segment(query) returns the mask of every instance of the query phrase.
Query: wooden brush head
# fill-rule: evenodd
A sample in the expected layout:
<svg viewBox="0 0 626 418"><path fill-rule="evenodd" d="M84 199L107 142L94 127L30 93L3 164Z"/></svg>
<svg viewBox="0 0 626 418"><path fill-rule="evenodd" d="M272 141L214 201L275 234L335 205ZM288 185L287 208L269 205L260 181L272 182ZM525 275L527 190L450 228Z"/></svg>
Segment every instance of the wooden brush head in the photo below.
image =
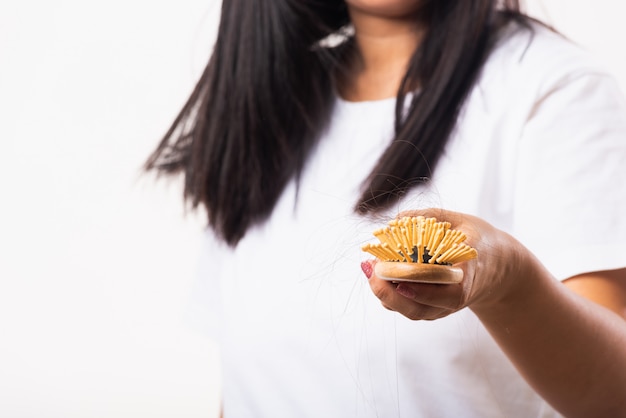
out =
<svg viewBox="0 0 626 418"><path fill-rule="evenodd" d="M463 277L463 270L451 265L475 258L477 254L476 250L464 243L466 236L462 232L450 229L451 224L447 222L439 222L434 218L406 217L390 221L387 228L377 230L372 233L381 241L375 244L365 244L361 249L379 258L375 270L376 275L383 279L393 281L407 281L433 283L459 283Z"/></svg>
<svg viewBox="0 0 626 418"><path fill-rule="evenodd" d="M376 276L384 280L395 282L437 283L445 284L458 283L462 281L463 277L463 270L458 267L453 266L422 263L392 262L378 261L375 265L374 269Z"/></svg>

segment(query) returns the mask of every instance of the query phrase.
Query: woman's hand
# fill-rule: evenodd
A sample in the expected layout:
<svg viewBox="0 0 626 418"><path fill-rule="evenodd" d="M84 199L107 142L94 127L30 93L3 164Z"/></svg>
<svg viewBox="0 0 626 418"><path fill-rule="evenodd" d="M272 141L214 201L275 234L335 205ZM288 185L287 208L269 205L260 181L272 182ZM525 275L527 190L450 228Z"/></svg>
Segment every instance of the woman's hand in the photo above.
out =
<svg viewBox="0 0 626 418"><path fill-rule="evenodd" d="M478 258L456 265L464 271L463 280L457 284L410 283L408 282L394 283L378 278L374 272L375 259L364 263L363 268L369 276L369 283L374 293L386 308L398 312L411 319L419 319L432 320L444 317L465 307L483 307L500 302L508 296L511 292L530 255L526 249L509 235L495 228L483 220L469 215L438 209L403 212L398 216L416 216L435 217L439 221L451 222L451 228L464 232L467 236L467 243L478 251Z"/></svg>
<svg viewBox="0 0 626 418"><path fill-rule="evenodd" d="M556 280L528 250L512 237L475 217L447 211L430 209L425 211L406 212L400 215L435 217L440 221L449 221L454 229L461 230L468 236L467 243L478 250L478 258L457 265L465 272L460 284L391 283L378 278L373 272L373 262L365 262L363 267L373 291L383 305L412 319L437 319L468 306L472 310L522 375L538 393L564 415L573 417L606 416L624 416L626 404L622 393L626 384L626 283L626 269L587 273L570 279L564 284Z"/></svg>

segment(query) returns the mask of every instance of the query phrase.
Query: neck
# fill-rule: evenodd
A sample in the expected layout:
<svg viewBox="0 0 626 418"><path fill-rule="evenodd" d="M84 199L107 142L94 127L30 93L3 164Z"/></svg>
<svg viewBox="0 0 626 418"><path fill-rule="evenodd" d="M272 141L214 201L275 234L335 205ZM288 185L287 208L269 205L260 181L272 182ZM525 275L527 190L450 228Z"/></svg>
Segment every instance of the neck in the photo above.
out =
<svg viewBox="0 0 626 418"><path fill-rule="evenodd" d="M355 38L357 53L352 62L348 63L348 71L339 81L339 92L344 99L351 101L377 100L392 97L397 94L411 58L423 38L424 28L414 16L406 17L390 17L375 15L350 8L350 16L355 29Z"/></svg>

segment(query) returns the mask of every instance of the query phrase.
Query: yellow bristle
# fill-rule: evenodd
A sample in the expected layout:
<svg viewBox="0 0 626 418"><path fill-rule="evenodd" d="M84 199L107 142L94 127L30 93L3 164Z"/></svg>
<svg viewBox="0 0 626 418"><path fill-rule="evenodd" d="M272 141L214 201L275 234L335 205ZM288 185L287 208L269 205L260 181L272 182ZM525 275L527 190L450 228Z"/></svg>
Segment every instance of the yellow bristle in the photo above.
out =
<svg viewBox="0 0 626 418"><path fill-rule="evenodd" d="M400 236L399 235L399 228L395 226L389 228L389 233L391 236L395 244L401 244L402 240Z"/></svg>
<svg viewBox="0 0 626 418"><path fill-rule="evenodd" d="M405 248L407 252L412 253L411 238L411 233L410 229L409 218L404 217L399 220L400 230L402 237L402 241Z"/></svg>
<svg viewBox="0 0 626 418"><path fill-rule="evenodd" d="M418 253L417 262L419 263L423 263L424 245L424 219L422 216L420 220L418 217L417 232L417 245Z"/></svg>
<svg viewBox="0 0 626 418"><path fill-rule="evenodd" d="M373 234L381 243L388 243L388 239L384 229L381 228L374 231Z"/></svg>
<svg viewBox="0 0 626 418"><path fill-rule="evenodd" d="M445 235L445 233L447 229L447 224L443 222L438 222L434 225L436 226L435 230L435 234L433 236L433 240L431 244L431 247L433 251L438 247L441 241Z"/></svg>
<svg viewBox="0 0 626 418"><path fill-rule="evenodd" d="M399 240L396 232L397 228L395 227L390 227L392 228L387 228L387 235L392 243L394 244L392 247L398 246L396 245L402 242Z"/></svg>
<svg viewBox="0 0 626 418"><path fill-rule="evenodd" d="M437 263L447 263L450 258L450 257L457 249L459 245L460 244L453 244L453 245L441 254L437 259Z"/></svg>
<svg viewBox="0 0 626 418"><path fill-rule="evenodd" d="M435 226L434 228L435 219L433 218L429 218L426 220L425 227L425 231L424 244L426 248L430 250L430 244L432 240L432 237L435 231L434 232Z"/></svg>
<svg viewBox="0 0 626 418"><path fill-rule="evenodd" d="M408 223L408 227L410 231L410 243L412 247L416 247L417 245L417 237L416 224L415 217L411 218Z"/></svg>
<svg viewBox="0 0 626 418"><path fill-rule="evenodd" d="M385 261L388 259L387 255L383 249L382 248L380 244L376 244L371 246L368 252L373 255L377 258L383 261Z"/></svg>
<svg viewBox="0 0 626 418"><path fill-rule="evenodd" d="M460 231L452 230L450 222L439 222L434 218L426 218L422 216L415 217L405 217L391 220L388 227L375 230L372 234L379 240L379 244L364 244L361 249L384 261L407 262L413 262L413 255L418 263L423 263L424 253L428 250L430 264L453 264L469 260L477 257L477 250L463 243L467 236Z"/></svg>
<svg viewBox="0 0 626 418"><path fill-rule="evenodd" d="M434 235L433 233L432 239L429 245L429 252L431 256L429 263L433 264L435 260L433 254L439 246L445 235L444 228L445 230L445 225L441 223L436 225Z"/></svg>
<svg viewBox="0 0 626 418"><path fill-rule="evenodd" d="M395 231L395 233L399 243L402 247L404 251L408 253L408 247L406 239L406 230L403 226L398 226Z"/></svg>
<svg viewBox="0 0 626 418"><path fill-rule="evenodd" d="M400 261L400 255L393 251L389 245L385 243L385 244L382 245L382 249L384 250L388 260L391 261Z"/></svg>
<svg viewBox="0 0 626 418"><path fill-rule="evenodd" d="M460 231L457 231L457 235L454 240L455 243L460 243L466 240L466 235Z"/></svg>
<svg viewBox="0 0 626 418"><path fill-rule="evenodd" d="M440 258L436 261L443 263L453 263L455 258L460 254L465 251L468 246L464 244L456 244L448 251L444 252Z"/></svg>
<svg viewBox="0 0 626 418"><path fill-rule="evenodd" d="M451 230L447 230L436 249L435 249L431 255L432 256L431 260L435 259L451 245L451 239L455 232Z"/></svg>
<svg viewBox="0 0 626 418"><path fill-rule="evenodd" d="M402 245L398 244L397 249L398 252L401 253L405 260L406 261L410 260L411 259L409 255L406 252Z"/></svg>
<svg viewBox="0 0 626 418"><path fill-rule="evenodd" d="M459 263L461 262L470 260L477 257L477 251L473 248L469 247L462 252L458 254L452 259L449 262L453 264Z"/></svg>
<svg viewBox="0 0 626 418"><path fill-rule="evenodd" d="M404 248L406 252L410 255L414 253L413 248L409 241L409 232L407 228L403 226L400 230Z"/></svg>

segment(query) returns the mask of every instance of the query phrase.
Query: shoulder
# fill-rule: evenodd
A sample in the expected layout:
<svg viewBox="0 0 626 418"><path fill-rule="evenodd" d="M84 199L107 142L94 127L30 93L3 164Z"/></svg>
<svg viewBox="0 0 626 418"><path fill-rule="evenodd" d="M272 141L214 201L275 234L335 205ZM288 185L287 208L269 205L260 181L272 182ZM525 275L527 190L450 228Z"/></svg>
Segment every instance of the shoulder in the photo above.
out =
<svg viewBox="0 0 626 418"><path fill-rule="evenodd" d="M528 28L517 23L513 23L504 28L489 60L496 64L507 64L512 68L518 68L528 70L540 70L545 73L554 70L560 73L566 71L599 71L604 72L602 65L592 54L581 46L568 39L563 35L538 23L530 22Z"/></svg>
<svg viewBox="0 0 626 418"><path fill-rule="evenodd" d="M603 63L591 53L563 36L537 23L531 23L529 28L516 23L510 25L503 30L489 58L485 64L466 105L466 112L474 118L482 117L492 121L505 120L510 127L519 132L524 129L527 122L538 114L551 115L556 112L565 114L569 111L580 113L586 108L609 109L622 114L624 107L623 95L616 80L606 69Z"/></svg>
<svg viewBox="0 0 626 418"><path fill-rule="evenodd" d="M515 90L518 95L537 98L545 95L561 85L567 84L582 77L603 78L610 80L612 77L601 62L591 53L568 39L564 36L538 23L531 22L528 28L514 22L503 30L497 43L490 57L485 65L480 82L494 84L500 83L506 84L505 91Z"/></svg>

